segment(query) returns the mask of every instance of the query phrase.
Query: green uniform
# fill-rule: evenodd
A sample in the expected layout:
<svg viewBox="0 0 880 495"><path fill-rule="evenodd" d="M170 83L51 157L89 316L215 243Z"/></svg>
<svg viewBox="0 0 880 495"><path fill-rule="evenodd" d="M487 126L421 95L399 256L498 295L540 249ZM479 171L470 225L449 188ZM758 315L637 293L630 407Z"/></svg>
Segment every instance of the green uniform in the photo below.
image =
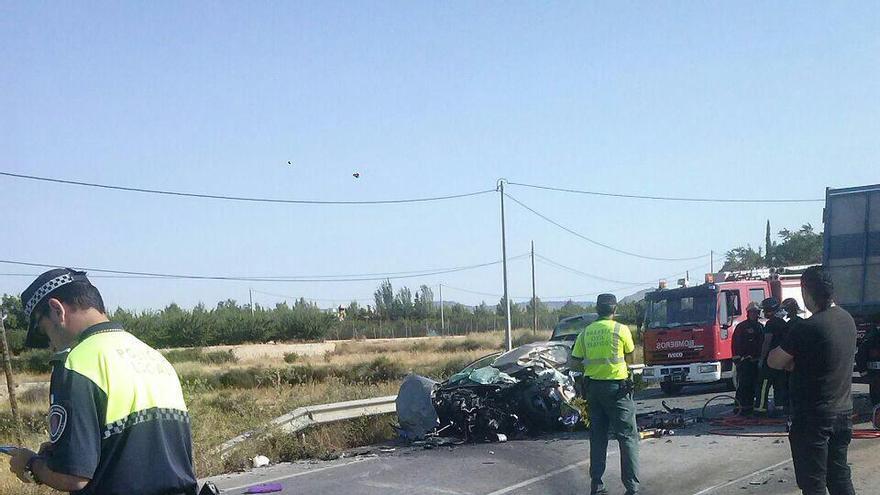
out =
<svg viewBox="0 0 880 495"><path fill-rule="evenodd" d="M621 457L621 476L628 495L636 494L639 490L638 465L639 436L635 420L635 407L631 391L627 390L626 381L629 375L628 367L623 356L634 351L634 344L630 330L624 325L607 318L601 318L590 325L578 336L572 351L572 357L583 361L585 375L587 382L586 393L589 406L591 427L590 444L590 462L591 494L607 494L602 479L606 465L607 445L610 431L619 442Z"/></svg>

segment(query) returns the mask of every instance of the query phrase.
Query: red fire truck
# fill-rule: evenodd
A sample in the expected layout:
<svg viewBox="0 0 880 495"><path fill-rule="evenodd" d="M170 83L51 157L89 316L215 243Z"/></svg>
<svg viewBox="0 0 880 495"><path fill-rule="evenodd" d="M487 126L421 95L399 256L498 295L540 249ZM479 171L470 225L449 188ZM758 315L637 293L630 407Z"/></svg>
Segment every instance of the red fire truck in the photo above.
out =
<svg viewBox="0 0 880 495"><path fill-rule="evenodd" d="M735 376L731 350L734 327L746 317L745 310L749 302L759 302L772 295L781 301L792 296L804 308L800 288L800 274L805 267L787 267L779 269L762 269L739 272L723 272L719 274L707 274L705 283L690 287L687 280L679 280L679 287L667 289L665 281L661 281L658 289L646 295L646 312L643 337L645 367L642 372L643 379L650 383L659 383L665 394L677 394L684 385L725 381L735 387Z"/></svg>

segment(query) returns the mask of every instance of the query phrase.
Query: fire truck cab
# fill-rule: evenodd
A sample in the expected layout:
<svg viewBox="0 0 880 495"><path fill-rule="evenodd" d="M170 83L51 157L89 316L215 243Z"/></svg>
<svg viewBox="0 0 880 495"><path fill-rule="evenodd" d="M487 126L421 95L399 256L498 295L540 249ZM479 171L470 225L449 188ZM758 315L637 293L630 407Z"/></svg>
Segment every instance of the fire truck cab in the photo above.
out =
<svg viewBox="0 0 880 495"><path fill-rule="evenodd" d="M746 318L745 309L750 301L760 302L767 297L774 296L780 300L791 297L798 300L800 307L804 307L800 290L800 273L807 267L788 267L779 269L762 269L738 272L726 272L706 275L705 283L691 287L686 279L679 280L679 287L667 289L665 281L661 281L658 289L647 294L643 339L645 367L641 376L648 383L659 383L665 394L677 394L684 385L725 381L735 388L736 380L732 357L732 339L735 325Z"/></svg>

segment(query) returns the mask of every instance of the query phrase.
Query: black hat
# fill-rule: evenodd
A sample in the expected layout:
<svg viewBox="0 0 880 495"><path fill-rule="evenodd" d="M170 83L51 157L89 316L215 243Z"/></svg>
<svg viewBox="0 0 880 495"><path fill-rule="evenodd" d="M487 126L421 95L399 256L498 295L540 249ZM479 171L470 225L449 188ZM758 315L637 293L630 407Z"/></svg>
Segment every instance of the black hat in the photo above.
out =
<svg viewBox="0 0 880 495"><path fill-rule="evenodd" d="M781 305L786 311L789 315L793 315L799 313L803 313L803 310L801 309L797 300L793 298L787 298L782 301Z"/></svg>
<svg viewBox="0 0 880 495"><path fill-rule="evenodd" d="M761 302L761 306L763 310L767 310L775 312L780 308L780 304L778 300L774 297L768 297Z"/></svg>
<svg viewBox="0 0 880 495"><path fill-rule="evenodd" d="M613 306L617 305L617 300L615 294L606 293L598 295L597 300L597 305L604 305Z"/></svg>
<svg viewBox="0 0 880 495"><path fill-rule="evenodd" d="M37 321L34 317L34 311L40 303L53 293L58 288L71 283L80 281L89 282L85 272L75 270L68 268L56 268L43 273L22 292L21 297L25 318L28 322L28 330L25 342L25 347L38 348L48 347L48 338L36 325Z"/></svg>

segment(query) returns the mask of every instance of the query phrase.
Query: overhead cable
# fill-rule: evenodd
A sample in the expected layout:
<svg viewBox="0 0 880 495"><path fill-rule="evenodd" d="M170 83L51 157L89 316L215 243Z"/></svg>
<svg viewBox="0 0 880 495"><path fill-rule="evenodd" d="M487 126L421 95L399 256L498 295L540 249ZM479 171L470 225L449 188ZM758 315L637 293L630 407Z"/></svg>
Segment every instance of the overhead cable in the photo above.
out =
<svg viewBox="0 0 880 495"><path fill-rule="evenodd" d="M249 197L208 194L142 188L138 187L119 186L54 178L36 176L0 171L0 176L62 184L131 192L182 197L245 202L284 204L321 205L371 205L417 203L454 199L480 195L495 192L495 189L490 189L458 194L429 197L381 200L310 200L271 198Z"/></svg>
<svg viewBox="0 0 880 495"><path fill-rule="evenodd" d="M659 257L644 255L620 249L593 239L571 229L555 221L543 214L535 210L507 193L503 194L519 205L537 216L563 230L590 243L621 254L642 259L658 261L687 261L700 259L710 257L709 253L699 256L675 258Z"/></svg>
<svg viewBox="0 0 880 495"><path fill-rule="evenodd" d="M510 185L552 191L598 196L661 201L690 202L717 203L792 203L825 202L824 198L817 199L809 198L782 198L778 199L774 198L708 198L686 197L662 196L627 194L573 189L538 185L514 182L506 182Z"/></svg>
<svg viewBox="0 0 880 495"><path fill-rule="evenodd" d="M550 299L568 299L578 297L585 297L592 296L611 291L617 291L652 285L663 279L668 279L679 276L684 275L688 272L702 267L706 265L706 263L701 263L682 272L661 277L658 277L656 281L642 283L638 283L620 287L612 288L602 291L580 294L556 296L544 296Z"/></svg>
<svg viewBox="0 0 880 495"><path fill-rule="evenodd" d="M105 269L101 268L74 267L90 272L106 273L117 275L134 275L146 278L186 279L261 282L343 282L376 281L391 279L406 279L453 273L500 264L501 260L484 263L447 269L433 270L427 270L417 273L411 273L403 275L388 275L377 277L364 277L328 278L332 276L322 276L327 278L319 278L289 277L285 278L271 277L257 277L214 275L177 274ZM12 260L0 260L0 263L41 268L54 268L62 265L27 262ZM520 259L528 256L524 254L510 259Z"/></svg>

